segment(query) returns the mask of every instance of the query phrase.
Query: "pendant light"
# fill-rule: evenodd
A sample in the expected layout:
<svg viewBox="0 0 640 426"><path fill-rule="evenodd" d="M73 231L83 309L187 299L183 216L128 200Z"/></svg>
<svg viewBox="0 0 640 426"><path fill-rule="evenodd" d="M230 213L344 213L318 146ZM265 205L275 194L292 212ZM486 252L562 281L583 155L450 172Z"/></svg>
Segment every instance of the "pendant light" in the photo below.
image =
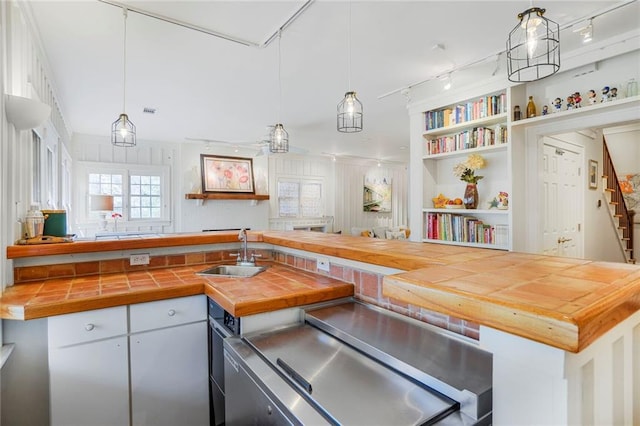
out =
<svg viewBox="0 0 640 426"><path fill-rule="evenodd" d="M127 9L123 7L124 25L123 61L123 107L122 112L117 120L112 123L111 130L111 141L113 145L124 147L132 147L136 145L136 127L129 119L125 112L126 98L126 29Z"/></svg>
<svg viewBox="0 0 640 426"><path fill-rule="evenodd" d="M287 153L289 150L289 136L283 125L279 122L273 128L270 133L270 140L269 149L271 153ZM281 70L281 29L278 33L278 88L279 92L278 109L278 122L280 119L282 100Z"/></svg>
<svg viewBox="0 0 640 426"><path fill-rule="evenodd" d="M515 82L525 82L538 80L554 74L560 69L560 51L559 38L560 32L558 24L544 17L545 9L532 7L517 15L521 22L510 32L507 44L507 62L508 80Z"/></svg>
<svg viewBox="0 0 640 426"><path fill-rule="evenodd" d="M351 90L351 82L350 78L351 70L351 1L348 4L348 25L347 40L348 62L348 67L347 71L348 77L348 89L343 100L337 105L337 130L341 132L348 133L360 132L363 128L363 110L362 103L357 99L355 91Z"/></svg>

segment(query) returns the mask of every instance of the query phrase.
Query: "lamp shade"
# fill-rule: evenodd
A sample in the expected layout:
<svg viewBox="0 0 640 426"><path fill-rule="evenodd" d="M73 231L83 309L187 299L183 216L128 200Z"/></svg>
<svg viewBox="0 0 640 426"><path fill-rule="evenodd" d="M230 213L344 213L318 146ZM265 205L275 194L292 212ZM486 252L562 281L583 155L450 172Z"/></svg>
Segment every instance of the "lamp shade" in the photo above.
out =
<svg viewBox="0 0 640 426"><path fill-rule="evenodd" d="M350 91L345 93L344 99L338 104L337 111L337 130L344 133L353 133L362 131L363 127L363 110L362 103L357 98L355 92Z"/></svg>
<svg viewBox="0 0 640 426"><path fill-rule="evenodd" d="M51 111L51 107L37 100L20 96L6 94L5 97L5 105L7 118L14 126L18 130L32 129L41 125L50 115Z"/></svg>
<svg viewBox="0 0 640 426"><path fill-rule="evenodd" d="M533 7L518 15L520 22L510 33L507 42L507 64L508 80L516 82L525 82L538 80L556 73L560 67L560 58L559 25L543 16L545 9Z"/></svg>
<svg viewBox="0 0 640 426"><path fill-rule="evenodd" d="M90 211L112 211L114 204L114 197L111 195L90 195L91 206Z"/></svg>

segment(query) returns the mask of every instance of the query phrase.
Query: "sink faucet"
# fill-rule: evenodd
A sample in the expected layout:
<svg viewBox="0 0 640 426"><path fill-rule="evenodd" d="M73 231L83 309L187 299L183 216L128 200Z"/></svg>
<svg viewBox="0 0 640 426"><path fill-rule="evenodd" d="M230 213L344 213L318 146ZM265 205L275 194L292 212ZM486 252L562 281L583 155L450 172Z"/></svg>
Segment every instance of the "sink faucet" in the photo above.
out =
<svg viewBox="0 0 640 426"><path fill-rule="evenodd" d="M237 265L246 266L255 266L255 258L262 256L259 254L251 253L251 257L248 256L247 243L247 233L245 228L242 228L238 234L238 238L242 243L242 253L234 253L230 255L237 256Z"/></svg>

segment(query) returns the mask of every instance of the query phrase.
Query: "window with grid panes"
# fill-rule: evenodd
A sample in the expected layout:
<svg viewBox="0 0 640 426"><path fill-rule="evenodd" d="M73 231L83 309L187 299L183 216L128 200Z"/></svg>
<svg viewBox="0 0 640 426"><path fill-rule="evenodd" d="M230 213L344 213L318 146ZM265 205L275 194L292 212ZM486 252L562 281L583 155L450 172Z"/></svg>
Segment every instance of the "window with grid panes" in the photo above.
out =
<svg viewBox="0 0 640 426"><path fill-rule="evenodd" d="M323 199L322 182L314 180L286 179L278 179L278 207L279 217L296 217L300 218L323 217Z"/></svg>

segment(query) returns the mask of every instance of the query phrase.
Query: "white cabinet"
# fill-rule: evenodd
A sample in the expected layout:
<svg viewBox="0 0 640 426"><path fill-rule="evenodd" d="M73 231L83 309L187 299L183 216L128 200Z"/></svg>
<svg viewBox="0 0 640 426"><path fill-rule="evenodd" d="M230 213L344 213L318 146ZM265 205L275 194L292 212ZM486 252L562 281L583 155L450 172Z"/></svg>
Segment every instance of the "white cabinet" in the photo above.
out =
<svg viewBox="0 0 640 426"><path fill-rule="evenodd" d="M128 349L126 331L127 307L118 307L53 317L49 319L49 358L51 405L51 426L94 425L125 425L129 424L128 367Z"/></svg>
<svg viewBox="0 0 640 426"><path fill-rule="evenodd" d="M155 324L161 325L165 328L135 333L130 336L131 392L132 420L133 425L167 426L180 425L207 425L209 421L207 343L207 324L203 320L206 316L206 300L202 297L166 300L130 306L131 331L148 328Z"/></svg>
<svg viewBox="0 0 640 426"><path fill-rule="evenodd" d="M200 295L57 316L49 318L49 359L51 406L51 422L52 426L91 425L207 425L209 420L206 309L206 296Z"/></svg>
<svg viewBox="0 0 640 426"><path fill-rule="evenodd" d="M500 91L432 110L423 113L424 126L422 136L423 183L424 193L422 216L422 241L439 243L503 249L508 250L510 246L510 208L499 209L501 194L510 194L510 147L507 134L507 104L506 91ZM466 184L453 174L454 167L467 159L469 154L479 154L486 162L486 168L478 169L475 174L483 177L478 183L479 201L477 209L454 208L455 206L438 205L432 200L441 196L450 199L463 198Z"/></svg>

